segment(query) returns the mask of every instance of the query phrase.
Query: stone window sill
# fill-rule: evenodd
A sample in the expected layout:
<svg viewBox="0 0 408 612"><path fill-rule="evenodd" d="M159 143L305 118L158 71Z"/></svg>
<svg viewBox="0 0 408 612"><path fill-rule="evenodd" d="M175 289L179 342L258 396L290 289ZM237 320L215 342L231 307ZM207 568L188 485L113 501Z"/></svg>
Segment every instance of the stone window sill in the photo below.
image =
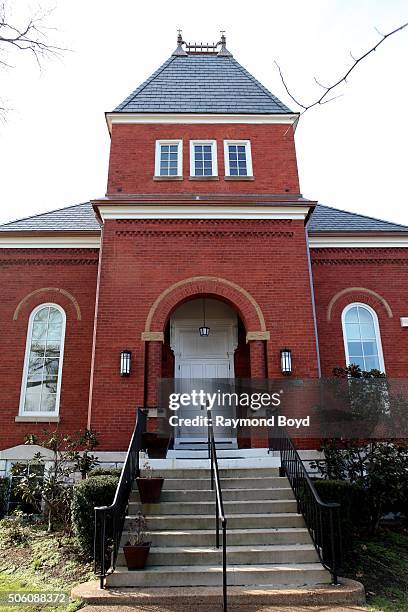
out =
<svg viewBox="0 0 408 612"><path fill-rule="evenodd" d="M181 181L183 180L183 176L154 176L153 179L155 181Z"/></svg>
<svg viewBox="0 0 408 612"><path fill-rule="evenodd" d="M15 417L15 422L41 423L59 423L60 421L60 417L58 416L23 416L19 415Z"/></svg>
<svg viewBox="0 0 408 612"><path fill-rule="evenodd" d="M189 180L194 181L218 181L220 177L216 176L191 176L190 175Z"/></svg>
<svg viewBox="0 0 408 612"><path fill-rule="evenodd" d="M224 179L230 181L251 181L255 180L255 177L253 176L225 176Z"/></svg>

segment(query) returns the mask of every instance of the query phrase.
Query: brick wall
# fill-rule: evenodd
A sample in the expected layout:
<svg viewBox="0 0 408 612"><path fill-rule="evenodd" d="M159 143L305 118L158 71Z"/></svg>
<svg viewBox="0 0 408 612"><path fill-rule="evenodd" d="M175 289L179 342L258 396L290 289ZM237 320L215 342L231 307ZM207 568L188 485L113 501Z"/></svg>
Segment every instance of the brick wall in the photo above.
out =
<svg viewBox="0 0 408 612"><path fill-rule="evenodd" d="M109 167L108 194L125 193L262 193L299 193L299 185L294 141L292 127L285 125L194 125L176 124L135 125L113 124ZM225 180L223 139L250 139L255 181L245 181ZM218 172L220 180L208 181L189 181L190 167L189 139L217 139ZM183 181L154 181L155 155L155 141L161 139L183 139Z"/></svg>
<svg viewBox="0 0 408 612"><path fill-rule="evenodd" d="M0 411L0 449L24 443L24 436L28 433L38 433L47 428L54 430L58 427L65 432L73 432L86 427L95 299L98 256L98 250L88 249L2 249L0 253L0 281L1 289L0 312L0 377L2 388ZM38 305L47 302L57 303L66 311L66 331L60 407L61 424L16 423L15 418L18 414L23 366L25 353L28 322L31 311ZM60 289L69 293L80 309L81 317L79 321L77 310L71 298L59 291L39 291L24 301L19 311L17 320L12 320L16 307L32 292L49 287Z"/></svg>
<svg viewBox="0 0 408 612"><path fill-rule="evenodd" d="M289 346L293 352L294 376L317 376L316 356L303 222L287 220L261 220L257 221L221 220L162 221L108 220L104 229L94 381L93 386L92 423L103 429L103 450L117 450L125 447L134 424L136 407L145 404L145 344L141 339L149 309L160 294L175 282L195 276L206 275L220 277L238 284L253 296L262 310L271 339L267 344L267 364L269 377L280 376L279 354L282 346ZM125 348L133 351L133 370L130 378L120 378L118 368L120 351Z"/></svg>
<svg viewBox="0 0 408 612"><path fill-rule="evenodd" d="M374 309L378 317L386 371L389 377L406 377L408 372L408 330L400 326L400 317L408 315L408 250L401 248L360 248L354 249L338 248L312 249L311 253L318 325L318 332L323 376L330 376L334 366L345 366L345 358L342 331L341 318L343 308L353 302L364 302ZM331 310L330 321L328 311L330 303L342 290L352 289L335 300ZM387 313L387 303L392 312L392 317Z"/></svg>

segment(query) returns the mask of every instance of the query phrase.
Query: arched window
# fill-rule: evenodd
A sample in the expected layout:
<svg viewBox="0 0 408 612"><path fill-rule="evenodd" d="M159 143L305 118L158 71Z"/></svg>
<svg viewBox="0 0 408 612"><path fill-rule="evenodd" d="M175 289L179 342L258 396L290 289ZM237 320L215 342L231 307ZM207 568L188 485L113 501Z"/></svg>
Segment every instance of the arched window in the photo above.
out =
<svg viewBox="0 0 408 612"><path fill-rule="evenodd" d="M365 304L359 303L354 303L347 306L343 311L342 316L343 334L346 359L347 365L354 364L359 365L361 370L368 371L372 369L377 369L381 371L385 371L378 320L377 316L374 310Z"/></svg>
<svg viewBox="0 0 408 612"><path fill-rule="evenodd" d="M40 305L33 310L30 316L28 328L26 350L22 384L20 407L20 414L26 416L44 414L54 416L58 413L63 355L66 317L64 310L56 304L49 303Z"/></svg>

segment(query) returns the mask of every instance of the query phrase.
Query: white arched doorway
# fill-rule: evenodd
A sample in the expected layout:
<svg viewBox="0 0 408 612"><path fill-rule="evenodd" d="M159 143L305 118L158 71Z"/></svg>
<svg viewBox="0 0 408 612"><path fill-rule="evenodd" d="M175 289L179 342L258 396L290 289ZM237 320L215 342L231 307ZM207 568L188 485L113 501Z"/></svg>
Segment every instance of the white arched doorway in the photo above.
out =
<svg viewBox="0 0 408 612"><path fill-rule="evenodd" d="M185 302L174 311L170 320L170 346L174 356L174 374L179 392L188 392L198 384L210 392L216 392L219 382L234 378L234 353L238 344L238 317L236 311L225 302L212 298L197 297ZM175 432L174 443L176 449L192 449L205 448L207 441L207 427L200 425L193 427L178 427ZM215 427L214 431L217 444L220 448L237 448L236 433L229 427ZM188 406L182 408L182 418L193 418L199 415L205 415L204 407ZM204 322L205 313L205 325L210 328L209 336L200 336L199 329ZM217 414L225 413L225 416L232 416L229 408L217 407Z"/></svg>

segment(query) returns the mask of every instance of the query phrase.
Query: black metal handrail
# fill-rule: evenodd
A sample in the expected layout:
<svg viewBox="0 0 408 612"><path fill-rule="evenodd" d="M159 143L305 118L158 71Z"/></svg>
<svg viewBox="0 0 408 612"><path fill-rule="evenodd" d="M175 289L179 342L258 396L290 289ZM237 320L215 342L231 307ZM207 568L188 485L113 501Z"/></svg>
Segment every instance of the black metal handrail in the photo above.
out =
<svg viewBox="0 0 408 612"><path fill-rule="evenodd" d="M221 521L222 533L222 557L223 579L223 612L227 612L227 553L226 549L227 545L227 519L225 515L223 501L220 479L216 447L210 411L207 412L208 422L208 458L210 459L211 477L211 491L215 487L216 501L215 505L216 527L216 548L219 549L220 545L220 539L219 528Z"/></svg>
<svg viewBox="0 0 408 612"><path fill-rule="evenodd" d="M113 571L115 567L121 540L130 495L134 479L140 474L139 454L142 447L142 435L146 431L147 413L142 409L138 409L136 422L118 484L113 503L109 506L95 507L94 556L94 570L100 581L100 588L104 589L104 581L108 570Z"/></svg>
<svg viewBox="0 0 408 612"><path fill-rule="evenodd" d="M338 585L338 571L341 564L341 538L340 515L340 504L323 502L317 492L315 487L293 442L289 436L285 428L281 428L279 437L269 439L269 450L280 450L282 469L287 477L296 498L298 512L302 514L316 550L323 566L331 573L333 584Z"/></svg>

